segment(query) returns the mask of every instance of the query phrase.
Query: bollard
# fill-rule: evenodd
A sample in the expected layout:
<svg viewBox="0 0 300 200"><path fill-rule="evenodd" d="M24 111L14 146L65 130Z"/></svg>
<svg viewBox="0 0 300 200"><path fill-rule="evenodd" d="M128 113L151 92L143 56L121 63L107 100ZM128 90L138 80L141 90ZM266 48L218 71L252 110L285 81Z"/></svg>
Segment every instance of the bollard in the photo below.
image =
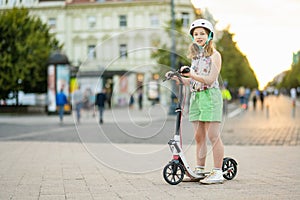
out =
<svg viewBox="0 0 300 200"><path fill-rule="evenodd" d="M268 120L269 117L269 105L267 103L266 108L266 116Z"/></svg>
<svg viewBox="0 0 300 200"><path fill-rule="evenodd" d="M295 118L296 112L296 100L293 100L292 103L292 117Z"/></svg>

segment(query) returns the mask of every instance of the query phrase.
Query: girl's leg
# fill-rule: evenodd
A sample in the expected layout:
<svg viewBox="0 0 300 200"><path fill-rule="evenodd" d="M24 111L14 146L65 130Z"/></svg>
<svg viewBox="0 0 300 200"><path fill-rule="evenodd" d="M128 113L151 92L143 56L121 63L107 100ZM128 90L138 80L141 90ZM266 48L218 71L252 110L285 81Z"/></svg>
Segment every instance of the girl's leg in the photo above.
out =
<svg viewBox="0 0 300 200"><path fill-rule="evenodd" d="M206 129L205 124L204 122L196 121L197 122L193 122L194 131L194 135L196 144L196 164L199 166L205 166L207 150L206 139Z"/></svg>
<svg viewBox="0 0 300 200"><path fill-rule="evenodd" d="M103 117L104 107L100 107L100 119L103 120Z"/></svg>
<svg viewBox="0 0 300 200"><path fill-rule="evenodd" d="M64 106L62 105L63 106L59 106L59 112L60 120L62 123L63 119L64 111Z"/></svg>
<svg viewBox="0 0 300 200"><path fill-rule="evenodd" d="M77 122L81 121L80 120L80 104L77 104L76 107L77 118Z"/></svg>
<svg viewBox="0 0 300 200"><path fill-rule="evenodd" d="M103 124L103 117L104 107L100 106L99 107L99 116L100 120L99 118L101 124L102 122Z"/></svg>
<svg viewBox="0 0 300 200"><path fill-rule="evenodd" d="M222 169L224 153L224 148L220 135L220 123L218 122L209 122L207 123L208 127L208 136L210 141L212 145L214 163L214 167L217 168Z"/></svg>

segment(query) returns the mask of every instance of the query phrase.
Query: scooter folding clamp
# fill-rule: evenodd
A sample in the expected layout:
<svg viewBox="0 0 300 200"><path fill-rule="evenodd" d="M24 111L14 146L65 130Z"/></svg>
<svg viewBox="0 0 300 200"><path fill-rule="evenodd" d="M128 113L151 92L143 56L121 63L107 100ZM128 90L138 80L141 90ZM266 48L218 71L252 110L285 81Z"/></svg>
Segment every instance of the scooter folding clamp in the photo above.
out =
<svg viewBox="0 0 300 200"><path fill-rule="evenodd" d="M175 112L181 112L183 110L181 108L177 108L176 107Z"/></svg>
<svg viewBox="0 0 300 200"><path fill-rule="evenodd" d="M179 153L181 152L180 146L179 148L177 141L176 143L176 140L172 139L171 140L170 139L168 143L171 149L173 148L171 147L175 147L175 148L178 154Z"/></svg>

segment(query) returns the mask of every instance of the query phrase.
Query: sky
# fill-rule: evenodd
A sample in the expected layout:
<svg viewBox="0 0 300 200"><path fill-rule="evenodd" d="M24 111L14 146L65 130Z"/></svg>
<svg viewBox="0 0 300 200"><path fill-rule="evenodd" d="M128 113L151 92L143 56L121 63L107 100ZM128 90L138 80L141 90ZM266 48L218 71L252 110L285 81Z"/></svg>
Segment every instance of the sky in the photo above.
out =
<svg viewBox="0 0 300 200"><path fill-rule="evenodd" d="M300 0L191 0L196 8L207 9L211 13L217 22L216 27L217 30L221 30L230 25L230 32L235 34L234 40L242 53L247 56L249 62L257 77L261 89L278 74L291 68L293 53L300 51Z"/></svg>

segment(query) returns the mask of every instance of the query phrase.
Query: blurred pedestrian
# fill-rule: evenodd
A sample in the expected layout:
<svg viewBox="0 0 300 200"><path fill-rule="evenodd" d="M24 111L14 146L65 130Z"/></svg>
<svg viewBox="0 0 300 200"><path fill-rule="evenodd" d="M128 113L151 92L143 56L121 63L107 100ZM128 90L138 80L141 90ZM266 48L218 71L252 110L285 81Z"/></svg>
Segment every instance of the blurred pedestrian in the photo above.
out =
<svg viewBox="0 0 300 200"><path fill-rule="evenodd" d="M260 91L260 97L259 95L261 104L261 110L265 109L264 108L264 98L265 94L264 96L264 91Z"/></svg>
<svg viewBox="0 0 300 200"><path fill-rule="evenodd" d="M230 91L224 86L223 85L221 92L222 92L223 104L223 114L226 116L228 112L228 103L232 98Z"/></svg>
<svg viewBox="0 0 300 200"><path fill-rule="evenodd" d="M83 107L86 112L86 116L88 119L90 115L90 111L93 105L91 101L94 98L90 97L93 96L92 93L91 89L90 88L86 88L84 92L83 99Z"/></svg>
<svg viewBox="0 0 300 200"><path fill-rule="evenodd" d="M277 88L274 90L274 94L277 98L279 96L279 92Z"/></svg>
<svg viewBox="0 0 300 200"><path fill-rule="evenodd" d="M247 87L245 90L245 101L246 107L245 105L246 109L248 109L249 100L250 98L251 92L250 88Z"/></svg>
<svg viewBox="0 0 300 200"><path fill-rule="evenodd" d="M143 90L140 88L138 91L138 98L139 110L142 110L143 106Z"/></svg>
<svg viewBox="0 0 300 200"><path fill-rule="evenodd" d="M132 109L133 109L134 104L135 100L133 94L131 94L130 97L129 104L129 108Z"/></svg>
<svg viewBox="0 0 300 200"><path fill-rule="evenodd" d="M252 94L251 92L251 97L253 105L253 110L256 110L257 97L256 90L253 90Z"/></svg>
<svg viewBox="0 0 300 200"><path fill-rule="evenodd" d="M56 104L58 108L59 116L61 124L63 122L64 112L64 107L67 103L67 101L68 103L67 98L63 91L63 89L62 87L59 93L57 93L56 98Z"/></svg>
<svg viewBox="0 0 300 200"><path fill-rule="evenodd" d="M101 92L96 94L96 98L95 105L99 106L98 107L99 113L99 123L102 124L103 124L103 118L105 106L105 103L107 99L106 93L106 89L104 87Z"/></svg>
<svg viewBox="0 0 300 200"><path fill-rule="evenodd" d="M84 96L83 95L83 91L82 93L81 89L79 85L73 95L73 104L75 107L76 111L76 115L77 123L80 123L81 114L81 110L83 105Z"/></svg>
<svg viewBox="0 0 300 200"><path fill-rule="evenodd" d="M107 92L106 93L106 97L107 101L106 99L108 106L108 108L111 109L111 103L112 93L113 92L109 91Z"/></svg>
<svg viewBox="0 0 300 200"><path fill-rule="evenodd" d="M238 95L240 102L240 106L244 109L246 109L245 105L246 107L245 100L245 89L242 85L238 90Z"/></svg>
<svg viewBox="0 0 300 200"><path fill-rule="evenodd" d="M90 110L92 110L92 116L94 119L95 115L95 111L94 113L93 108L95 104L95 96L90 88L89 102L90 106Z"/></svg>
<svg viewBox="0 0 300 200"><path fill-rule="evenodd" d="M296 108L296 104L297 92L295 88L291 88L290 90L290 94L292 102L292 117L295 117Z"/></svg>
<svg viewBox="0 0 300 200"><path fill-rule="evenodd" d="M297 96L297 92L295 88L291 88L290 90L290 94L291 98L293 101L296 100Z"/></svg>

